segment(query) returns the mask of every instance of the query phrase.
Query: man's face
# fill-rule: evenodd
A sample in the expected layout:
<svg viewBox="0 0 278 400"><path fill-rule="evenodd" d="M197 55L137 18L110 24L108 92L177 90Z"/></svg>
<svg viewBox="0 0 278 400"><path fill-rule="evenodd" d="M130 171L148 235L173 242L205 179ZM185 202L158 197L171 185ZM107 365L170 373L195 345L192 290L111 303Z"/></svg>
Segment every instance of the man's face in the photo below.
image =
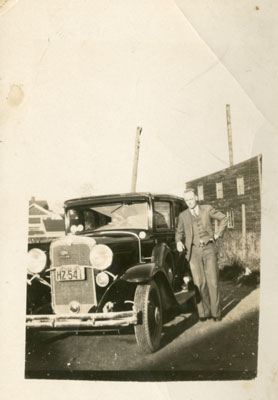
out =
<svg viewBox="0 0 278 400"><path fill-rule="evenodd" d="M195 192L188 192L184 194L184 199L188 207L191 208L191 209L195 207L197 203L197 196L193 193Z"/></svg>

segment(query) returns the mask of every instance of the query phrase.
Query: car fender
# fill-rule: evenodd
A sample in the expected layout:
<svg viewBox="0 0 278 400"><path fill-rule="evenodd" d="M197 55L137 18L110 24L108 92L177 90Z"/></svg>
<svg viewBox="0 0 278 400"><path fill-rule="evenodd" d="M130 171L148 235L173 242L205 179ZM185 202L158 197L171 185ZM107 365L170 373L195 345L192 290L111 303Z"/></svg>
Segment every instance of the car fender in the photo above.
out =
<svg viewBox="0 0 278 400"><path fill-rule="evenodd" d="M160 246L160 250L157 246L157 255L156 262L153 262L145 264L139 264L134 266L130 268L122 275L120 279L128 282L138 284L142 284L146 283L152 279L154 279L158 285L161 297L162 303L164 309L170 308L172 306L177 304L174 294L168 280L166 271L163 267L163 263L166 257L169 253L167 247L163 246Z"/></svg>
<svg viewBox="0 0 278 400"><path fill-rule="evenodd" d="M98 310L101 310L103 306L107 301L111 301L115 298L124 300L123 294L127 295L127 292L135 294L134 293L137 284L142 284L147 282L151 280L157 273L161 269L153 262L143 264L141 263L132 266L128 269L120 276L116 279L108 286L101 299L98 306Z"/></svg>
<svg viewBox="0 0 278 400"><path fill-rule="evenodd" d="M127 295L127 292L134 293L137 284L145 283L149 281L156 275L157 271L161 270L155 263L151 262L152 263L141 264L137 264L131 267L126 271L119 277L112 282L107 288L99 302L97 309L101 310L104 305L107 301L113 301L115 298L124 300L123 294Z"/></svg>
<svg viewBox="0 0 278 400"><path fill-rule="evenodd" d="M169 247L164 243L160 243L155 246L152 253L152 262L143 264L138 264L131 267L120 277L121 280L132 283L140 283L147 282L160 272L162 277L164 275L163 281L166 286L168 285L170 290L171 286L169 283L169 280L173 279L174 270L173 269L174 264L172 255ZM171 264L171 272L170 272L173 276L169 277L169 271L164 267L166 266L165 261L168 256Z"/></svg>
<svg viewBox="0 0 278 400"><path fill-rule="evenodd" d="M171 260L172 264L173 262L173 257L171 253L171 251L169 247L166 243L159 243L153 248L152 255L152 259L155 263L157 265L160 267L163 267L166 257L169 256Z"/></svg>
<svg viewBox="0 0 278 400"><path fill-rule="evenodd" d="M164 272L170 282L174 277L174 272L175 274L174 267L174 260L170 249L168 245L164 243L158 243L154 248L152 254L152 259L155 264ZM168 262L168 267L170 267L170 271L166 269L166 264L165 262L166 258L168 259L169 263ZM171 273L172 277L169 276L169 273Z"/></svg>
<svg viewBox="0 0 278 400"><path fill-rule="evenodd" d="M166 243L159 243L153 248L152 255L152 259L155 264L160 272L161 273L157 273L155 278L160 290L161 296L162 301L164 309L168 308L178 303L177 302L170 283L174 278L175 271L174 270L174 260L171 251L169 247ZM166 265L165 261L167 258L170 264Z"/></svg>
<svg viewBox="0 0 278 400"><path fill-rule="evenodd" d="M159 269L159 267L153 262L149 263L143 264L138 264L131 267L120 277L120 279L128 282L137 283L148 281L154 276Z"/></svg>

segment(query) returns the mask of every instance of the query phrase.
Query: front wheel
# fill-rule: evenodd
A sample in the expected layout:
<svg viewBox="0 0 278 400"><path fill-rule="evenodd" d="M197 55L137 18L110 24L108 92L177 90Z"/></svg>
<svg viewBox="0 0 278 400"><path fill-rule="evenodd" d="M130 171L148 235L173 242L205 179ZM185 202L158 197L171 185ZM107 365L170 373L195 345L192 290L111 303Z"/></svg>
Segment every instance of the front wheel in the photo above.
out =
<svg viewBox="0 0 278 400"><path fill-rule="evenodd" d="M135 325L135 335L138 346L143 353L152 353L159 349L160 345L162 328L163 323L162 320L162 308L160 294L157 285L154 281L150 281L148 284L138 285L135 292L135 298L134 300L136 312L141 316L140 324Z"/></svg>

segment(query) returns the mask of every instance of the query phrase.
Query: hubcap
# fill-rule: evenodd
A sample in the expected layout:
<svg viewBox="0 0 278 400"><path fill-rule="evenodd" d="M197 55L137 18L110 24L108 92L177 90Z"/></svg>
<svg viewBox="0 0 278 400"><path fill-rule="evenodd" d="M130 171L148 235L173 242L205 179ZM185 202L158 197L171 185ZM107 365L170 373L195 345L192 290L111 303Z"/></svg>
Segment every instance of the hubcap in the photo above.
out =
<svg viewBox="0 0 278 400"><path fill-rule="evenodd" d="M156 325L159 325L160 321L160 311L158 307L155 308L154 317Z"/></svg>
<svg viewBox="0 0 278 400"><path fill-rule="evenodd" d="M161 313L160 308L158 302L157 295L153 290L150 297L149 306L149 318L148 316L149 322L149 326L151 335L153 338L156 337L159 327L161 323Z"/></svg>

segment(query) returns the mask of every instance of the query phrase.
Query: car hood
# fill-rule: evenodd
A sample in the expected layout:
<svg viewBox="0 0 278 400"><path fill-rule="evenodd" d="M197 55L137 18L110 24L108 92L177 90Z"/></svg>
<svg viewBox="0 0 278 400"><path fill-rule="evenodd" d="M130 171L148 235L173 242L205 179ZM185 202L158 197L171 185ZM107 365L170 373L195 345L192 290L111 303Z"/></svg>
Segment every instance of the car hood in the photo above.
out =
<svg viewBox="0 0 278 400"><path fill-rule="evenodd" d="M90 237L94 239L95 240L97 244L103 244L107 245L112 248L112 247L117 246L124 246L130 243L131 242L138 242L138 239L132 234L134 233L127 233L119 231L115 232L115 231L111 232L107 231L106 233L102 232L101 234L97 232L92 232L91 234L87 234L86 237Z"/></svg>

